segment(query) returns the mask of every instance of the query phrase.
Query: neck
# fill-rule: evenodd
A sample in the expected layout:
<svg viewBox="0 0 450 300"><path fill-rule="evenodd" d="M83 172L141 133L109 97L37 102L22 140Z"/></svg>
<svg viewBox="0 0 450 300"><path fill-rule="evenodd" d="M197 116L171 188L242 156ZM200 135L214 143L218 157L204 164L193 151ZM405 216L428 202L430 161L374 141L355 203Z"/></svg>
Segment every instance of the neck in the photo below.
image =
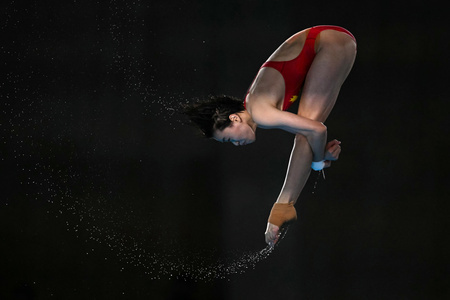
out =
<svg viewBox="0 0 450 300"><path fill-rule="evenodd" d="M253 120L251 116L248 112L249 111L245 110L243 111L238 113L242 120L250 126L255 133L257 126L257 125Z"/></svg>

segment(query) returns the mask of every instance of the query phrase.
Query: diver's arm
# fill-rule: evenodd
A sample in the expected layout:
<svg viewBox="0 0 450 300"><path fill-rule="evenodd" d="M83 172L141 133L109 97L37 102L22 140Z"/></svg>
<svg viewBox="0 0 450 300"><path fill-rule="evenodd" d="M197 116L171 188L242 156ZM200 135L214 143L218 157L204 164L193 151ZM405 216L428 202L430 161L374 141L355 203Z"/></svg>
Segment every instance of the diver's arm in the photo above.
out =
<svg viewBox="0 0 450 300"><path fill-rule="evenodd" d="M252 111L252 119L262 128L275 128L284 130L298 135L299 134L305 136L313 153L312 161L322 161L324 158L324 153L327 135L327 128L323 123L316 121L288 112L278 110L272 107L266 106L267 107L254 108Z"/></svg>

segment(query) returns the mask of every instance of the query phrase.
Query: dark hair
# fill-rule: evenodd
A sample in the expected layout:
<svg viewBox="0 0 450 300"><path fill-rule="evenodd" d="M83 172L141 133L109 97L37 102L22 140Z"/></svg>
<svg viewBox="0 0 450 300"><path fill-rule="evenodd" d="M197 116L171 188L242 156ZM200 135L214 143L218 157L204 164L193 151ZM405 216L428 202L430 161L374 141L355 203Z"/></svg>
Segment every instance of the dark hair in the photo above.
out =
<svg viewBox="0 0 450 300"><path fill-rule="evenodd" d="M211 138L215 130L222 130L229 126L231 122L229 115L240 112L245 110L245 108L242 100L229 96L222 95L220 96L211 96L206 100L183 106L183 113L188 116L191 122L192 123L201 130L206 138Z"/></svg>

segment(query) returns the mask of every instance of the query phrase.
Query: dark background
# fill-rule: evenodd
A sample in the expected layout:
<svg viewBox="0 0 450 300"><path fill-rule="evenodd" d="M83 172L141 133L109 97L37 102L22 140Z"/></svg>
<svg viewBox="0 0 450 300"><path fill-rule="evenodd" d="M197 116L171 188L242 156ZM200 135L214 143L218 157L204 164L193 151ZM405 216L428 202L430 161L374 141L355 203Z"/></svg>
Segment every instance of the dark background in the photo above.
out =
<svg viewBox="0 0 450 300"><path fill-rule="evenodd" d="M447 203L448 157L448 18L444 8L429 1L309 1L113 1L105 2L83 1L5 1L1 6L0 156L1 186L0 220L1 224L0 299L442 299L449 298L449 277ZM330 138L341 139L343 151L339 160L326 173L326 181L313 173L296 207L300 218L274 253L241 274L226 274L225 279L206 280L191 275L198 271L180 272L182 264L208 265L208 261L263 249L267 215L280 190L294 137L281 131L257 131L258 143L239 148L201 139L177 112L179 104L212 94L243 96L259 67L284 40L297 31L319 24L335 24L349 29L358 39L358 56L327 124Z"/></svg>

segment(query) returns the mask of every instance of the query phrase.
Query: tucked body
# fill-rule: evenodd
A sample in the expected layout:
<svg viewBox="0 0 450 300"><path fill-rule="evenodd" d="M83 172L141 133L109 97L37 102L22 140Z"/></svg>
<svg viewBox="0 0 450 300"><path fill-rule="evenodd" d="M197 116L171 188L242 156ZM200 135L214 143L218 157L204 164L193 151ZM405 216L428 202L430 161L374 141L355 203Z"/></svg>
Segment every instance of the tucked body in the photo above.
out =
<svg viewBox="0 0 450 300"><path fill-rule="evenodd" d="M266 242L272 245L276 243L282 225L296 219L294 206L309 176L312 165L315 170L330 166L331 161L338 159L341 150L339 141L335 140L327 143L327 129L324 123L335 105L339 92L353 65L356 55L356 41L352 34L344 28L335 26L316 26L299 32L287 39L269 58L260 68L243 101L235 98L226 96L214 97L206 101L187 107L185 112L206 136L221 142L230 142L237 146L247 145L256 141L256 128L270 129L277 128L295 134L294 143L284 184L272 210L277 212L277 221L270 215L266 230ZM297 114L285 111L294 101L300 101Z"/></svg>

